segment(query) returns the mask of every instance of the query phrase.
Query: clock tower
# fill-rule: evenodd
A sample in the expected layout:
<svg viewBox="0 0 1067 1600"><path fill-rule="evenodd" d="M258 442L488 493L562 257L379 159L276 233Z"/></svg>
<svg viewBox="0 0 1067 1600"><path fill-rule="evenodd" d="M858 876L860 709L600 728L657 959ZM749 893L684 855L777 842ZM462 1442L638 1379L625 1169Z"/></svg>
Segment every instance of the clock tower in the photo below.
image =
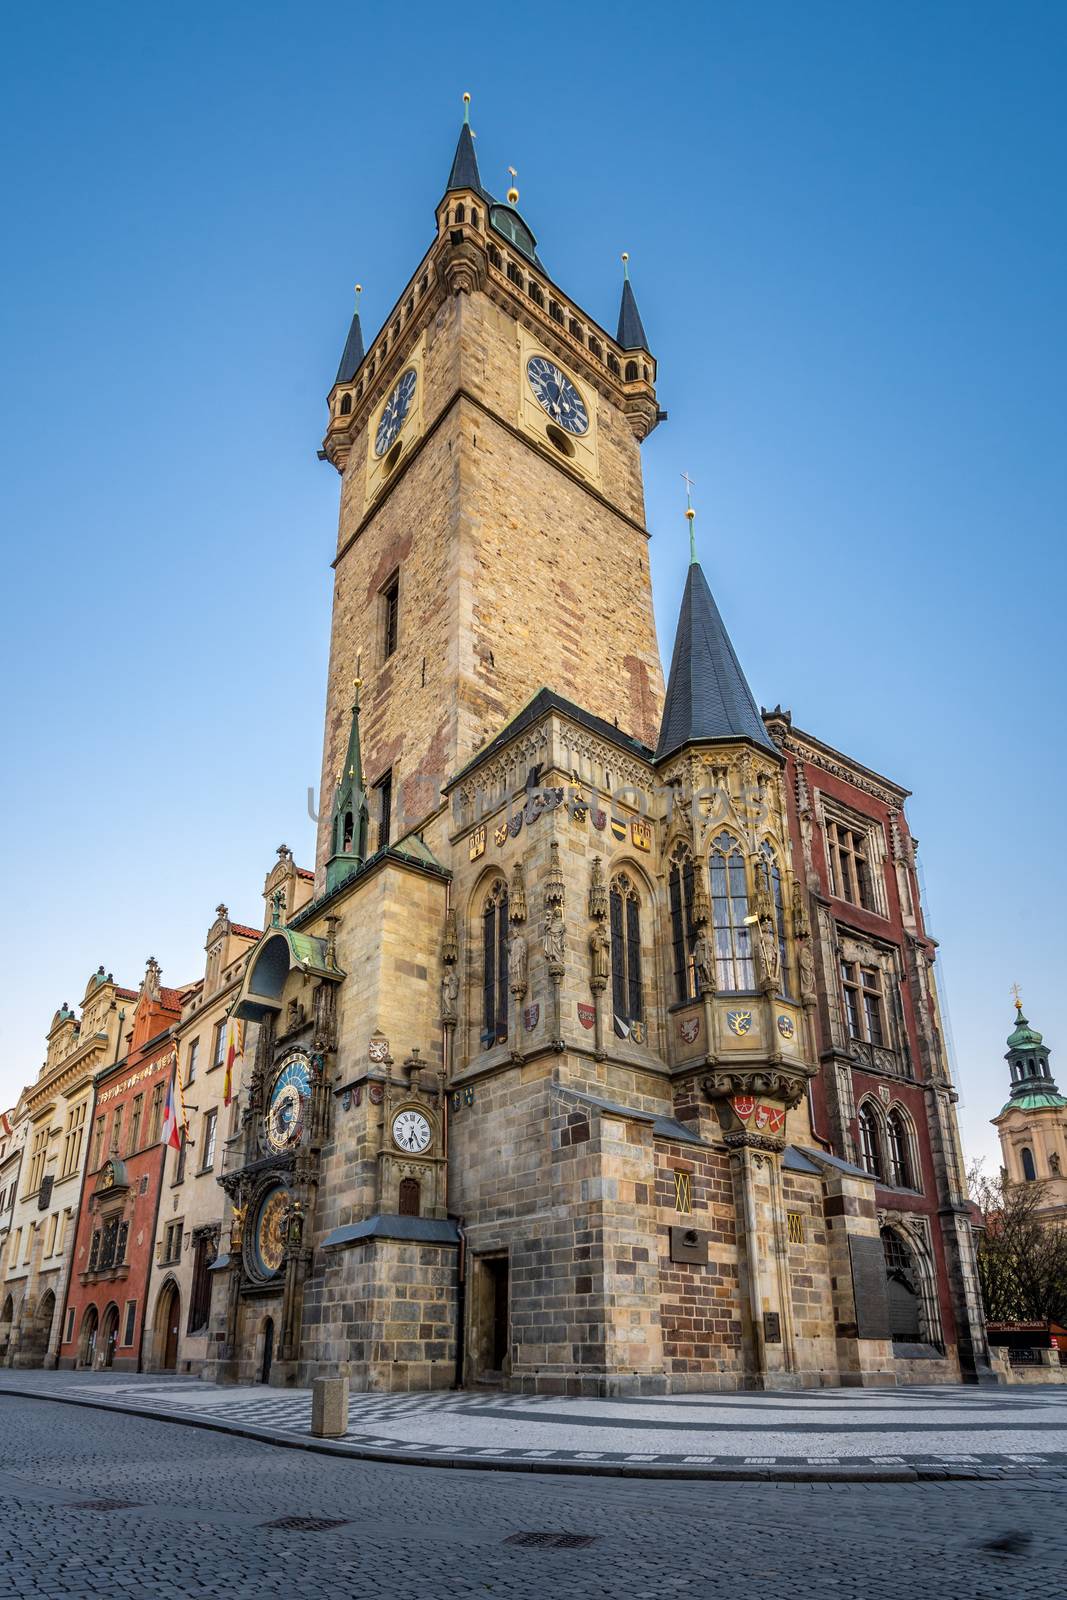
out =
<svg viewBox="0 0 1067 1600"><path fill-rule="evenodd" d="M628 279L615 337L552 281L514 186L498 200L482 184L466 115L444 194L437 208L434 240L368 346L357 306L329 402L329 421L322 452L342 477L322 780L318 871L336 851L330 809L344 772L353 679L362 679L361 744L370 801L369 852L425 823L440 807L442 786L543 687L580 702L594 714L650 744L655 740L664 689L653 615L639 445L659 420L654 365Z"/></svg>

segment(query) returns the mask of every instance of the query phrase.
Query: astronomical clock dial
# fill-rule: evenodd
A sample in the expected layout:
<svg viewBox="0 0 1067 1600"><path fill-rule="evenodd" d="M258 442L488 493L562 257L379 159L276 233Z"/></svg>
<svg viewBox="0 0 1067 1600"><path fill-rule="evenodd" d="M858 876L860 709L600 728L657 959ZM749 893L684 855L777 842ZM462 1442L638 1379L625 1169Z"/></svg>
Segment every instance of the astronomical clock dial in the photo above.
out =
<svg viewBox="0 0 1067 1600"><path fill-rule="evenodd" d="M280 1185L268 1191L257 1210L251 1243L256 1268L263 1277L271 1277L282 1269L285 1258L286 1228L289 1210L288 1191Z"/></svg>
<svg viewBox="0 0 1067 1600"><path fill-rule="evenodd" d="M390 395L381 414L375 440L375 455L380 458L386 453L394 442L406 419L415 393L417 378L414 368L409 368L401 376Z"/></svg>
<svg viewBox="0 0 1067 1600"><path fill-rule="evenodd" d="M265 1135L267 1144L274 1152L280 1152L298 1144L302 1136L306 1111L310 1096L310 1066L308 1058L301 1053L288 1059L279 1073L271 1090L266 1114Z"/></svg>
<svg viewBox="0 0 1067 1600"><path fill-rule="evenodd" d="M407 1109L399 1112L393 1120L392 1133L394 1142L400 1150L410 1153L421 1154L427 1149L431 1141L432 1131L428 1119L418 1111Z"/></svg>
<svg viewBox="0 0 1067 1600"><path fill-rule="evenodd" d="M528 360L526 370L529 383L536 399L549 418L568 433L578 436L588 433L589 419L584 402L576 387L553 362L542 356L533 356Z"/></svg>

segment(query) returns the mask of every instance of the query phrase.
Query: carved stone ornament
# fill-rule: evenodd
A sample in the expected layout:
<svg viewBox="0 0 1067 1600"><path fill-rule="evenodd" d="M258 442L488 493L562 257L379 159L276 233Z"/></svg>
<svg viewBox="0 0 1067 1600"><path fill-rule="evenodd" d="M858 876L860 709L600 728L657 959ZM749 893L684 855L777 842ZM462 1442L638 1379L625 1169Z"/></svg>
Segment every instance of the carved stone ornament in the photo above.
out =
<svg viewBox="0 0 1067 1600"><path fill-rule="evenodd" d="M589 936L589 944L591 956L591 972L590 979L591 987L596 993L605 989L610 973L610 952L611 946L610 935L602 920L594 924Z"/></svg>
<svg viewBox="0 0 1067 1600"><path fill-rule="evenodd" d="M693 872L693 894L691 912L691 922L700 928L711 920L711 908L706 883L704 866L694 861Z"/></svg>
<svg viewBox="0 0 1067 1600"><path fill-rule="evenodd" d="M589 917L597 921L606 919L608 912L608 891L603 872L602 858L598 855L592 857L589 893Z"/></svg>
<svg viewBox="0 0 1067 1600"><path fill-rule="evenodd" d="M558 841L552 840L550 847L550 864L544 891L545 906L562 906L565 898L565 883L560 858Z"/></svg>
<svg viewBox="0 0 1067 1600"><path fill-rule="evenodd" d="M802 1002L807 1005L814 1004L816 999L816 982L815 963L810 940L804 940L799 944L798 951L799 985Z"/></svg>
<svg viewBox="0 0 1067 1600"><path fill-rule="evenodd" d="M459 953L459 948L457 914L454 908L450 908L445 914L441 953L442 961L447 965L453 965L458 961Z"/></svg>
<svg viewBox="0 0 1067 1600"><path fill-rule="evenodd" d="M154 956L150 956L147 961L145 977L143 982L142 991L149 1000L160 1001L161 997L160 985L161 969Z"/></svg>
<svg viewBox="0 0 1067 1600"><path fill-rule="evenodd" d="M799 879L794 882L792 901L793 933L796 940L804 940L810 938L811 930L808 911L807 890Z"/></svg>
<svg viewBox="0 0 1067 1600"><path fill-rule="evenodd" d="M703 926L701 926L694 941L693 955L698 995L713 994L715 987L715 961L712 943Z"/></svg>
<svg viewBox="0 0 1067 1600"><path fill-rule="evenodd" d="M773 917L762 918L758 926L756 946L759 957L762 987L769 991L778 991L781 980L781 961L779 940Z"/></svg>
<svg viewBox="0 0 1067 1600"><path fill-rule="evenodd" d="M554 977L562 977L565 967L565 948L566 930L562 907L558 902L547 906L545 914L544 935L544 953L550 975Z"/></svg>
<svg viewBox="0 0 1067 1600"><path fill-rule="evenodd" d="M441 1008L442 1020L446 1022L456 1022L458 1015L459 978L453 966L449 965L444 968L441 981Z"/></svg>
<svg viewBox="0 0 1067 1600"><path fill-rule="evenodd" d="M787 1109L793 1109L803 1099L808 1079L815 1075L815 1068L801 1065L730 1066L724 1065L705 1075L702 1084L708 1099L714 1102L728 1101L735 1097L771 1097L783 1101Z"/></svg>
<svg viewBox="0 0 1067 1600"><path fill-rule="evenodd" d="M368 1044L368 1056L371 1062L381 1065L389 1060L389 1040L380 1032L374 1032Z"/></svg>
<svg viewBox="0 0 1067 1600"><path fill-rule="evenodd" d="M523 862L517 861L513 868L509 889L508 906L509 920L514 923L526 922L527 914L527 902Z"/></svg>
<svg viewBox="0 0 1067 1600"><path fill-rule="evenodd" d="M528 985L527 967L528 963L528 951L526 936L515 926L508 939L508 969L509 987L513 995L520 997L526 993Z"/></svg>

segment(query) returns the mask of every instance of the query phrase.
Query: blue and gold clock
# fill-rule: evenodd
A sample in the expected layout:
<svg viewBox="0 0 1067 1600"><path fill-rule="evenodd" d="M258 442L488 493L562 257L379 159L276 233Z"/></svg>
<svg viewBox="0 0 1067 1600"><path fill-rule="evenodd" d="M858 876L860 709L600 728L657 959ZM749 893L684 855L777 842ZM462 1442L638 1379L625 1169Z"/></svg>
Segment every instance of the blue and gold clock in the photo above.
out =
<svg viewBox="0 0 1067 1600"><path fill-rule="evenodd" d="M375 455L380 458L385 455L396 439L408 415L415 393L417 382L417 374L413 368L409 368L401 376L388 398L380 417L375 440Z"/></svg>
<svg viewBox="0 0 1067 1600"><path fill-rule="evenodd" d="M532 356L527 363L527 377L535 398L551 420L568 433L577 436L583 435L589 430L589 418L583 399L575 386L553 362L542 356Z"/></svg>
<svg viewBox="0 0 1067 1600"><path fill-rule="evenodd" d="M265 1136L268 1147L277 1153L298 1145L302 1137L307 1107L310 1099L311 1077L309 1058L301 1051L288 1057L275 1080L269 1095L265 1123Z"/></svg>

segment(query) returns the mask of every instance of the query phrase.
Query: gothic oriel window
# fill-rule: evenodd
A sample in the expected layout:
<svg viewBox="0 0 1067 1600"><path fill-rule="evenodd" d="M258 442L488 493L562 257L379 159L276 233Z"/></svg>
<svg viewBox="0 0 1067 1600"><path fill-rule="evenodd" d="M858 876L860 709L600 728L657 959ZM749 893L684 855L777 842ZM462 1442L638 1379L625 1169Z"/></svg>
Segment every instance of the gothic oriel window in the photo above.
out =
<svg viewBox="0 0 1067 1600"><path fill-rule="evenodd" d="M507 972L508 894L506 881L502 877L494 883L486 897L483 908L483 1013L482 1046L487 1049L498 1043L506 1041L508 1036L508 976Z"/></svg>
<svg viewBox="0 0 1067 1600"><path fill-rule="evenodd" d="M692 999L695 994L692 954L695 934L692 918L694 883L694 870L692 858L687 848L683 846L673 856L668 880L675 993L676 1002L682 1003Z"/></svg>
<svg viewBox="0 0 1067 1600"><path fill-rule="evenodd" d="M748 912L748 898L744 859L739 844L725 831L714 840L709 859L712 913L715 947L717 988L720 993L752 991L755 987L755 979L750 932L745 923Z"/></svg>
<svg viewBox="0 0 1067 1600"><path fill-rule="evenodd" d="M621 872L611 885L609 898L613 1007L616 1017L629 1024L643 1019L641 960L640 904L636 888L627 874Z"/></svg>
<svg viewBox="0 0 1067 1600"><path fill-rule="evenodd" d="M869 1174L879 1179L883 1176L881 1148L881 1132L877 1116L870 1104L861 1106L858 1115L861 1163Z"/></svg>
<svg viewBox="0 0 1067 1600"><path fill-rule="evenodd" d="M351 413L352 407L352 396L350 392L346 392L341 399L340 410L340 414L347 415Z"/></svg>
<svg viewBox="0 0 1067 1600"><path fill-rule="evenodd" d="M886 1138L889 1182L896 1187L907 1188L915 1188L911 1171L910 1148L907 1127L903 1117L895 1108L888 1116L886 1124Z"/></svg>
<svg viewBox="0 0 1067 1600"><path fill-rule="evenodd" d="M781 989L783 994L789 994L786 933L786 924L781 873L774 850L769 841L764 841L761 847L760 870L764 872L765 882L773 902L778 939L781 976Z"/></svg>
<svg viewBox="0 0 1067 1600"><path fill-rule="evenodd" d="M1028 1147L1023 1147L1020 1151L1020 1161L1024 1180L1030 1182L1036 1181L1037 1175L1033 1151Z"/></svg>

